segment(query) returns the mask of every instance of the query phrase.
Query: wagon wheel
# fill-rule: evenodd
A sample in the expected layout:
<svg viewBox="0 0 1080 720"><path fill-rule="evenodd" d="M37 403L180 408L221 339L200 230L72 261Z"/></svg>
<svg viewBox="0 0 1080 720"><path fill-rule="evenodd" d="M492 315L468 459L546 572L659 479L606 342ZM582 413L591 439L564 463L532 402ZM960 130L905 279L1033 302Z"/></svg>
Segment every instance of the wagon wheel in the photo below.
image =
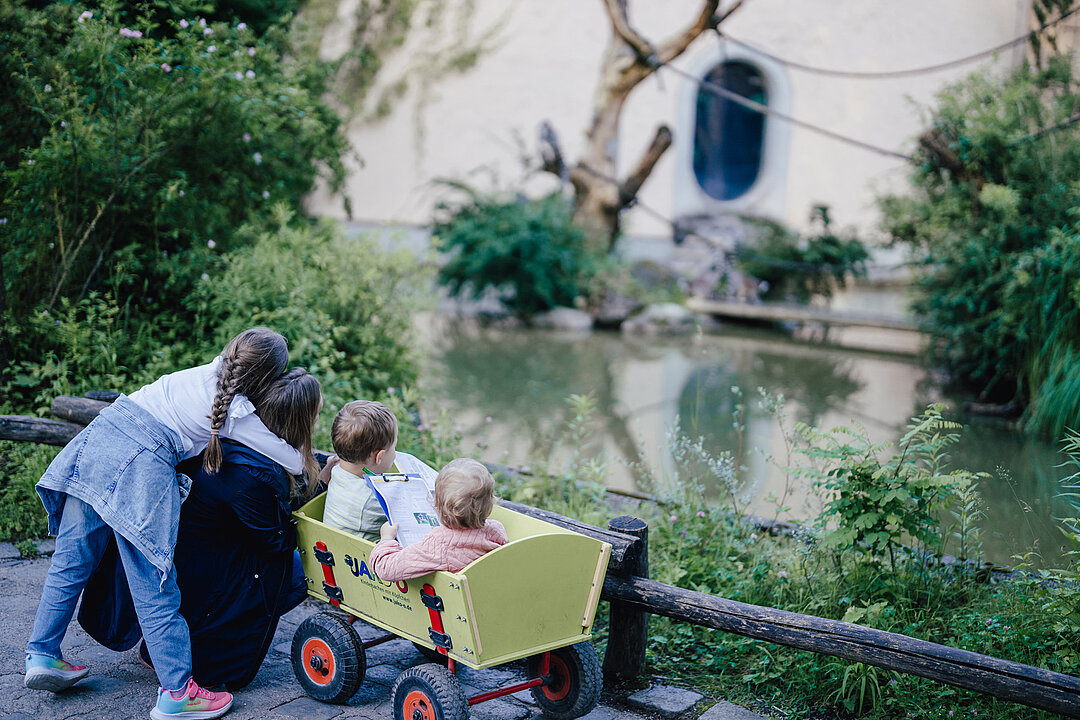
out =
<svg viewBox="0 0 1080 720"><path fill-rule="evenodd" d="M408 669L399 675L391 691L394 713L394 720L467 720L467 701L458 681L446 668L435 664L425 664Z"/></svg>
<svg viewBox="0 0 1080 720"><path fill-rule="evenodd" d="M338 704L344 703L356 693L362 683L366 668L366 660L364 648L356 632L348 621L338 615L321 612L310 617L300 624L292 640L291 656L294 673L307 694L323 702Z"/></svg>
<svg viewBox="0 0 1080 720"><path fill-rule="evenodd" d="M595 648L588 641L550 651L550 673L544 677L546 683L531 690L534 699L539 706L544 716L553 720L571 720L585 715L594 709L598 702L602 683L600 664ZM542 655L528 658L529 677L538 677Z"/></svg>

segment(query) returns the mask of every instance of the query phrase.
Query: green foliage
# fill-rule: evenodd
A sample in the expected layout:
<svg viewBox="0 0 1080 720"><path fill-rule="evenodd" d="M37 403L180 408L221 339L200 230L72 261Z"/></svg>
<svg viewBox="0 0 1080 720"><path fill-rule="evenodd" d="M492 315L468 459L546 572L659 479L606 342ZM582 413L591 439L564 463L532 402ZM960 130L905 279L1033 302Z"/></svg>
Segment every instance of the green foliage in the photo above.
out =
<svg viewBox="0 0 1080 720"><path fill-rule="evenodd" d="M149 349L139 328L154 325L157 337L181 331L192 319L176 310L213 261L236 245L233 229L281 200L296 208L316 177L318 165L328 169L332 183L341 178L339 121L319 100L322 85L318 67L287 62L285 35L279 28L258 37L251 29L189 18L162 25L109 4L95 8L56 2L35 10L18 4L0 14L0 70L9 84L0 99L0 116L6 140L0 153L0 231L3 235L3 358L70 360L67 342L43 322L23 323L22 318L41 318L44 311L67 317L107 313L118 342L111 347L128 367L147 361ZM43 386L16 386L23 402L31 399Z"/></svg>
<svg viewBox="0 0 1080 720"><path fill-rule="evenodd" d="M408 250L384 251L369 236L345 236L335 223L313 223L293 217L287 207L279 204L270 220L241 227L236 234L240 248L223 257L211 274L207 274L187 301L197 317L194 334L215 335L215 348L244 327L260 324L279 330L289 340L291 361L305 366L322 381L325 394L337 403L384 393L387 387L413 383L416 378L412 317L430 295L431 276Z"/></svg>
<svg viewBox="0 0 1080 720"><path fill-rule="evenodd" d="M942 91L933 112L930 141L920 147L910 195L883 197L881 205L888 234L910 250L917 269L915 311L933 335L932 356L957 382L986 401L1026 403L1025 424L1034 431L1059 437L1065 427L1080 425L1080 383L1073 372L1080 348L1080 235L1074 210L1080 202L1080 138L1076 124L1063 122L1080 111L1080 97L1068 57L1048 60L1045 69L1023 68L1004 80L977 74Z"/></svg>
<svg viewBox="0 0 1080 720"><path fill-rule="evenodd" d="M0 496L0 541L15 542L24 542L32 538L46 537L47 529L47 520L41 501L33 487L59 449L8 441L0 441Z"/></svg>
<svg viewBox="0 0 1080 720"><path fill-rule="evenodd" d="M587 293L589 282L599 269L600 259L587 249L584 233L571 223L569 206L560 195L552 195L538 200L504 199L482 195L459 185L466 193L466 200L456 204L443 204L438 207L433 232L440 247L450 254L440 273L440 279L453 294L479 296L489 287L496 289L507 306L517 316L527 318L558 306L573 306L579 297Z"/></svg>
<svg viewBox="0 0 1080 720"><path fill-rule="evenodd" d="M816 477L817 484L825 493L826 503L817 522L825 529L823 545L839 552L850 551L865 553L877 558L888 556L895 568L895 548L906 541L919 542L926 546L943 546L937 514L958 491L964 491L980 475L961 469L946 472L946 450L959 439L958 424L942 419L943 405L932 405L919 417L913 418L899 443L901 451L883 463L876 457L886 443L871 444L864 431L839 428L825 433L802 424L795 428L807 445L798 450L812 459L829 461L829 468Z"/></svg>
<svg viewBox="0 0 1080 720"><path fill-rule="evenodd" d="M828 207L816 206L812 213L813 232L804 239L781 225L763 220L754 220L761 232L753 247L740 247L736 255L738 268L745 274L770 284L764 296L771 299L790 299L806 303L814 296L828 298L836 287L842 286L849 275L865 276L865 262L870 256L865 247L853 234L838 235L833 232Z"/></svg>

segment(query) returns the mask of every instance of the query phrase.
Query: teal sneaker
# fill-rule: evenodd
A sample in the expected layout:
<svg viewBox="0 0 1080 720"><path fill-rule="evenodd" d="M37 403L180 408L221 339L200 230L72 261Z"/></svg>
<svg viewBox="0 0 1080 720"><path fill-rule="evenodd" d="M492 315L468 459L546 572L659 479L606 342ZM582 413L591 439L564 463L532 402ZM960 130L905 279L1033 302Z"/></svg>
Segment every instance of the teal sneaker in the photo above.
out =
<svg viewBox="0 0 1080 720"><path fill-rule="evenodd" d="M184 720L210 720L224 715L231 707L233 699L229 692L212 692L202 688L192 679L177 698L171 693L160 688L156 707L151 711L151 719L156 720L166 720L170 718L176 718Z"/></svg>
<svg viewBox="0 0 1080 720"><path fill-rule="evenodd" d="M26 672L24 680L25 687L32 689L56 692L67 689L88 675L89 671L87 667L68 663L67 661L40 654L27 654L25 664Z"/></svg>

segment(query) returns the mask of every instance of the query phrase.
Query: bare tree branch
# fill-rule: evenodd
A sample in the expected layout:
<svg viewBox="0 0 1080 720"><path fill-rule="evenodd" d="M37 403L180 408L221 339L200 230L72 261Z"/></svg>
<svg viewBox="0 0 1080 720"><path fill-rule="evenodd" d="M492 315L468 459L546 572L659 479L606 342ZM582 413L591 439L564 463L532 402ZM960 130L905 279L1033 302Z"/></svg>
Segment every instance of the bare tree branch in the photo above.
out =
<svg viewBox="0 0 1080 720"><path fill-rule="evenodd" d="M647 41L630 26L626 8L626 0L604 0L605 7L611 21L614 32L630 46L641 60L645 60L653 55L654 51L651 44Z"/></svg>
<svg viewBox="0 0 1080 720"><path fill-rule="evenodd" d="M652 142L639 161L636 167L619 186L620 196L624 206L630 203L636 196L642 185L652 172L656 164L660 158L672 144L672 132L667 126L661 126L657 130Z"/></svg>
<svg viewBox="0 0 1080 720"><path fill-rule="evenodd" d="M719 5L719 0L705 0L699 15L685 30L660 44L656 54L657 62L666 63L672 61L684 52L694 40L704 32L716 26L717 20L715 16Z"/></svg>

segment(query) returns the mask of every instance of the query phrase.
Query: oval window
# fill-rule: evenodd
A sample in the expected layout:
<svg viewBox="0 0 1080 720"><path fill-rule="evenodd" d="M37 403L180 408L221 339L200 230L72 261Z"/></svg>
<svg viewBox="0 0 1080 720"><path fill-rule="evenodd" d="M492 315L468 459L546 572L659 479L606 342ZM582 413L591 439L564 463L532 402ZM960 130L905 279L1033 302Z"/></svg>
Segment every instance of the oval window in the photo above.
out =
<svg viewBox="0 0 1080 720"><path fill-rule="evenodd" d="M704 84L699 88L696 103L696 118L693 155L693 168L698 183L708 195L718 200L732 200L742 195L754 184L762 165L765 115L740 105L712 91ZM763 77L758 69L746 62L728 61L715 68L704 78L705 82L715 84L762 105L767 105L768 98Z"/></svg>

